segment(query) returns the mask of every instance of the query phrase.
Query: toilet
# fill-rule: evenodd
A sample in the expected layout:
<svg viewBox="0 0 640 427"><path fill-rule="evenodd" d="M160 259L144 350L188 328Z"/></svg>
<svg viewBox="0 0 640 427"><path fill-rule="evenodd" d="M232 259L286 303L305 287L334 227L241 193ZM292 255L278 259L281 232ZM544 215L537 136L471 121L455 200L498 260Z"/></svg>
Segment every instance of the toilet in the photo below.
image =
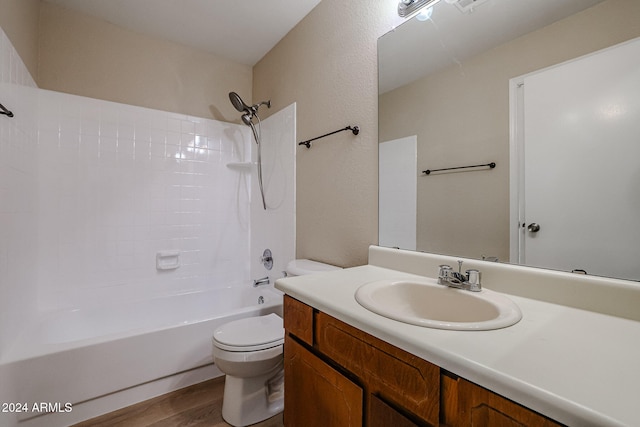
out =
<svg viewBox="0 0 640 427"><path fill-rule="evenodd" d="M283 354L284 334L283 319L276 314L272 313L267 315L245 318L229 322L216 329L213 336L213 356L216 366L226 375L223 400L222 415L225 421L235 427L244 427L267 419L283 411L284 407L284 369ZM286 275L290 277L341 269L338 267L305 259L290 261L286 268Z"/></svg>

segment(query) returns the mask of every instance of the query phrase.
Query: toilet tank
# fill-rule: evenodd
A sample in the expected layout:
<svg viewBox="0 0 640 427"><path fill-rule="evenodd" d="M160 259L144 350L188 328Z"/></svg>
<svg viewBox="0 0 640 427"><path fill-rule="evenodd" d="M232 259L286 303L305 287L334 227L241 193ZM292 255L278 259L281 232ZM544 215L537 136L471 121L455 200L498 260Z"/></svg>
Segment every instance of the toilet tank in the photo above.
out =
<svg viewBox="0 0 640 427"><path fill-rule="evenodd" d="M307 259L298 259L290 261L287 265L286 270L287 276L298 276L317 273L336 270L340 270L341 268L336 266L315 261Z"/></svg>

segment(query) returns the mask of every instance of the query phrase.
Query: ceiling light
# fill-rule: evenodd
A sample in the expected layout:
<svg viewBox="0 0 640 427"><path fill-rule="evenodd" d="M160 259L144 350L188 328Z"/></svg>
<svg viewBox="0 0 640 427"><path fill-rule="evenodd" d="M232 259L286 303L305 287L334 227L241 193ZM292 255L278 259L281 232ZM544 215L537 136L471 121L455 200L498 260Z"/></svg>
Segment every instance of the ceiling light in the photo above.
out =
<svg viewBox="0 0 640 427"><path fill-rule="evenodd" d="M433 7L431 6L427 6L429 7L422 8L418 14L416 15L416 19L419 21L426 21L430 19L432 15L433 11Z"/></svg>
<svg viewBox="0 0 640 427"><path fill-rule="evenodd" d="M400 0L397 11L399 16L408 18L419 12L422 9L436 4L440 0Z"/></svg>

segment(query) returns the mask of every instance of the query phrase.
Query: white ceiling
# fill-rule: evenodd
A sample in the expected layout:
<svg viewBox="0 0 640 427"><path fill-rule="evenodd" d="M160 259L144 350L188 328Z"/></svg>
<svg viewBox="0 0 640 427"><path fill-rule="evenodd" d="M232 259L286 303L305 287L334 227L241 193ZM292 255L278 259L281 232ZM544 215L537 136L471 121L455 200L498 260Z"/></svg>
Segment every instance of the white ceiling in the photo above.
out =
<svg viewBox="0 0 640 427"><path fill-rule="evenodd" d="M321 1L318 0L127 0L45 0L45 1L100 18L118 26L137 32L187 45L248 65L254 65Z"/></svg>

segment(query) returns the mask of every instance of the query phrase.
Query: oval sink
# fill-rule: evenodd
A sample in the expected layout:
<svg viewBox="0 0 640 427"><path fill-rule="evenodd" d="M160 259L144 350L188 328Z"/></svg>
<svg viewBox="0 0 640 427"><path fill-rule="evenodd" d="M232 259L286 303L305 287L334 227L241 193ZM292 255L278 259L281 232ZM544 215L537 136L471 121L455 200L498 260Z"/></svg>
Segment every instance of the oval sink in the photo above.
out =
<svg viewBox="0 0 640 427"><path fill-rule="evenodd" d="M489 330L507 327L517 323L522 317L520 309L508 298L498 293L485 289L479 292L456 289L438 284L433 278L424 280L404 279L370 282L357 289L355 296L358 303L368 310L385 317L405 323L432 328L455 330Z"/></svg>

